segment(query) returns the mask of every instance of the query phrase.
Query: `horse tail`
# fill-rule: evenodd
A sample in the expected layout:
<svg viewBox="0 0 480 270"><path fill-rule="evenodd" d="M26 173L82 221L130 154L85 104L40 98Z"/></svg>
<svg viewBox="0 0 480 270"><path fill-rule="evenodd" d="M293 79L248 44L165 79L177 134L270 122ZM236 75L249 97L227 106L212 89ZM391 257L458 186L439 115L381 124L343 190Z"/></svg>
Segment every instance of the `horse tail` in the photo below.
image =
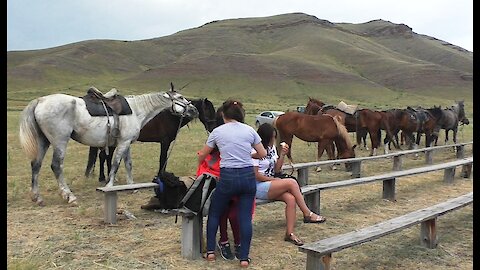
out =
<svg viewBox="0 0 480 270"><path fill-rule="evenodd" d="M36 107L38 103L38 99L35 99L28 104L26 108L22 111L19 134L20 143L27 156L30 160L34 160L37 156L38 152L38 144L39 146L38 138L40 134L43 134L38 125L35 118L34 112Z"/></svg>
<svg viewBox="0 0 480 270"><path fill-rule="evenodd" d="M348 132L348 131L345 126L339 121L341 121L341 117L338 115L336 115L332 117L337 127L338 132L339 136L341 136L346 143L349 149L350 147L351 149L352 145Z"/></svg>

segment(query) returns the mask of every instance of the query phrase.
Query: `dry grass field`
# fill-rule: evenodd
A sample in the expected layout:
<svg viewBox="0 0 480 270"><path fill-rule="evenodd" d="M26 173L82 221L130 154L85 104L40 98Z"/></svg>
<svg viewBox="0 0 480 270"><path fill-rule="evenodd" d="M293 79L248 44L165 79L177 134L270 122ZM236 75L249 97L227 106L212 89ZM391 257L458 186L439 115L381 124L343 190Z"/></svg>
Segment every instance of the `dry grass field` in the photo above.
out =
<svg viewBox="0 0 480 270"><path fill-rule="evenodd" d="M98 171L96 167L94 178L85 179L83 175L87 161L88 147L74 142L69 143L64 169L66 181L78 199L78 206L71 207L60 197L58 187L50 167L52 151L48 150L40 175L40 190L45 202L45 207L36 206L29 198L31 172L29 163L19 145L18 130L19 111L8 111L7 119L7 269L238 269L239 261L224 261L219 255L216 262L209 263L202 259L191 261L181 258L181 219L175 224L175 218L139 209L153 195L153 191L144 190L133 193L119 193L118 208L133 213L137 219L129 219L119 214L117 225L103 223L103 194L96 192ZM473 188L473 179L460 179L458 170L454 183L450 185L443 183L443 171L399 179L396 185L397 202L381 200L382 183L374 183L329 190L322 193L322 214L327 217L327 222L322 224L305 224L301 222L301 212L297 210L296 234L306 242L311 242L364 227L471 192ZM437 249L427 249L419 243L420 225L415 226L370 242L340 251L333 254L333 269L473 269L473 206L469 206L439 217L437 225L439 242ZM305 269L306 254L298 251L297 247L283 240L285 228L284 208L282 203L277 202L257 207L253 227L254 233L250 256L253 260L250 269ZM177 175L192 175L195 171L196 157L195 153L205 142L207 135L200 122L194 122L181 130L173 149L167 169ZM159 144L154 143L135 143L132 148L134 182L150 182L158 169ZM316 146L295 139L292 148L296 162L315 161ZM325 168L320 174L310 170L310 183L320 183L350 178L342 167L335 172ZM364 162L362 168L363 175L372 175L392 170L392 159ZM434 153L434 163L455 159L455 152L449 148ZM422 154L417 158L408 155L404 160L404 168L411 168L424 165L424 158ZM473 125L463 128L458 135L459 142L473 141ZM124 165L119 170L118 183L125 183ZM357 150L357 156L366 156L369 152L365 150ZM466 156L474 155L471 144L466 150ZM253 115L248 115L246 122L253 125Z"/></svg>

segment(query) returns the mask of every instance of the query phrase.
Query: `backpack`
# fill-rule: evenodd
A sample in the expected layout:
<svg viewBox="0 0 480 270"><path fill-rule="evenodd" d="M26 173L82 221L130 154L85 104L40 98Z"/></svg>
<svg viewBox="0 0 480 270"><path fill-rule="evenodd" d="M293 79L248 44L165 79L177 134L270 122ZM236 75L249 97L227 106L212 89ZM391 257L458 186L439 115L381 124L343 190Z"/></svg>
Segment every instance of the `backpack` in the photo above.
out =
<svg viewBox="0 0 480 270"><path fill-rule="evenodd" d="M184 208L189 210L193 212L197 215L207 216L210 204L211 197L215 189L218 177L209 173L201 173L195 180L188 190L183 198L178 205L178 208Z"/></svg>
<svg viewBox="0 0 480 270"><path fill-rule="evenodd" d="M179 180L179 178L172 173L162 171L160 175L155 177L152 182L159 184L159 187L154 189L157 198L159 199L161 207L164 209L175 209L178 205L187 192L187 188L184 182Z"/></svg>

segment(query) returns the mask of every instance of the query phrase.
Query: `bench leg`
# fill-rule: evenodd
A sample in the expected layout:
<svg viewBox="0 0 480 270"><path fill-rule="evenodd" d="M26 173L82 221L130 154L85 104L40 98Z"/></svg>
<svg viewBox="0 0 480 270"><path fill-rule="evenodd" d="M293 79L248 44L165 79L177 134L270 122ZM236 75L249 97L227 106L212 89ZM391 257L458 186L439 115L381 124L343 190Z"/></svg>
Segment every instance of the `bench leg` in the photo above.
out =
<svg viewBox="0 0 480 270"><path fill-rule="evenodd" d="M433 164L433 150L426 150L425 153L425 160L426 164L430 164L429 165Z"/></svg>
<svg viewBox="0 0 480 270"><path fill-rule="evenodd" d="M308 185L308 168L300 168L302 169L298 169L297 174L298 178L297 176L298 182L300 187Z"/></svg>
<svg viewBox="0 0 480 270"><path fill-rule="evenodd" d="M352 177L355 178L360 178L361 176L361 161L356 161L358 162L353 162L351 163Z"/></svg>
<svg viewBox="0 0 480 270"><path fill-rule="evenodd" d="M115 224L116 222L117 202L117 192L106 192L104 195L104 222L107 223Z"/></svg>
<svg viewBox="0 0 480 270"><path fill-rule="evenodd" d="M472 164L466 164L462 166L462 168L461 177L466 178L470 178L471 176Z"/></svg>
<svg viewBox="0 0 480 270"><path fill-rule="evenodd" d="M453 183L454 178L455 174L455 167L451 167L453 168L446 168L444 171L444 182L447 183Z"/></svg>
<svg viewBox="0 0 480 270"><path fill-rule="evenodd" d="M397 171L402 170L403 162L402 156L394 156L393 163L393 171Z"/></svg>
<svg viewBox="0 0 480 270"><path fill-rule="evenodd" d="M312 211L320 215L320 191L316 192L307 194L304 196L305 202L308 208Z"/></svg>
<svg viewBox="0 0 480 270"><path fill-rule="evenodd" d="M421 244L426 247L431 249L436 248L438 242L436 231L436 218L432 218L434 219L427 220L422 222L421 225L421 236L420 234L421 240Z"/></svg>
<svg viewBox="0 0 480 270"><path fill-rule="evenodd" d="M330 270L331 266L332 254L330 253L322 256L315 252L307 252L307 256L306 269L309 270Z"/></svg>
<svg viewBox="0 0 480 270"><path fill-rule="evenodd" d="M395 178L393 178L391 179L383 180L383 193L382 197L383 199L387 199L391 201L395 201Z"/></svg>
<svg viewBox="0 0 480 270"><path fill-rule="evenodd" d="M201 216L195 215L197 216L182 216L182 230L181 245L182 249L181 251L182 257L187 259L194 260L201 257L200 242L202 238L200 234L202 230L201 229L201 221L203 221Z"/></svg>

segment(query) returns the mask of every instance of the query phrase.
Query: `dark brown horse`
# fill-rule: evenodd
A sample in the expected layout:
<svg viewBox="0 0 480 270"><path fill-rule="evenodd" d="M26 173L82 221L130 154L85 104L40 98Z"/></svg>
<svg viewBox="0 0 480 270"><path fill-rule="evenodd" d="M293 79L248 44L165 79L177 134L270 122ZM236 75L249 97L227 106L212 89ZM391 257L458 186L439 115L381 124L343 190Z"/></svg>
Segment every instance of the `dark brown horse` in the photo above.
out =
<svg viewBox="0 0 480 270"><path fill-rule="evenodd" d="M421 134L425 134L426 140L425 146L427 147L431 146L432 138L435 134L435 130L438 130L436 117L430 112L426 109L420 107L414 108L409 106L405 109L400 110L397 116L397 120L399 124L400 129L405 137L406 142L409 146L409 150L410 149L416 148L420 142ZM414 133L416 133L416 140Z"/></svg>
<svg viewBox="0 0 480 270"><path fill-rule="evenodd" d="M165 170L167 162L167 153L171 144L175 139L180 128L186 125L194 119L190 118L183 118L180 123L181 118L165 110L157 115L144 126L141 130L137 141L144 142L156 142L160 143L160 150L158 175ZM210 132L217 126L216 121L216 112L212 102L205 98L191 100L192 104L196 107L199 113L198 118L203 124L206 131ZM106 160L108 171L110 171L111 159L111 155L107 155L103 149L91 147L89 153L87 165L84 176L89 177L93 170L97 158L97 154L100 149L100 166L99 181L105 181L104 164ZM115 147L109 147L109 153L113 153Z"/></svg>
<svg viewBox="0 0 480 270"><path fill-rule="evenodd" d="M368 150L366 142L367 131L363 128L359 127L358 123L357 114L349 114L338 109L331 105L327 105L323 102L317 99L310 97L305 109L305 114L313 115L318 114L327 114L333 116L340 116L341 122L346 128L348 132L356 132L356 137L357 145L363 145L364 148Z"/></svg>
<svg viewBox="0 0 480 270"><path fill-rule="evenodd" d="M338 151L337 158L351 158L355 157L355 153L354 149L356 145L352 145L346 128L339 122L337 118L329 115L308 115L303 113L293 112L286 112L286 113L275 118L273 124L278 131L279 137L278 143L285 142L290 146L287 156L291 163L293 163L293 159L291 155L293 136L307 142L317 142L318 144L317 161L319 161L321 156L327 145L332 144L334 141ZM329 159L336 159L333 153L327 149L327 154L329 155ZM348 171L349 167L348 164L345 164Z"/></svg>
<svg viewBox="0 0 480 270"><path fill-rule="evenodd" d="M381 138L381 129L385 130L389 141L393 141L395 147L399 148L398 144L392 140L393 136L391 130L389 122L390 115L382 111L376 111L368 109L362 109L357 111L358 116L359 120L359 126L366 129L370 135L371 143L371 149L370 156L376 155L376 151L380 144ZM387 147L384 148L385 153L387 153Z"/></svg>

